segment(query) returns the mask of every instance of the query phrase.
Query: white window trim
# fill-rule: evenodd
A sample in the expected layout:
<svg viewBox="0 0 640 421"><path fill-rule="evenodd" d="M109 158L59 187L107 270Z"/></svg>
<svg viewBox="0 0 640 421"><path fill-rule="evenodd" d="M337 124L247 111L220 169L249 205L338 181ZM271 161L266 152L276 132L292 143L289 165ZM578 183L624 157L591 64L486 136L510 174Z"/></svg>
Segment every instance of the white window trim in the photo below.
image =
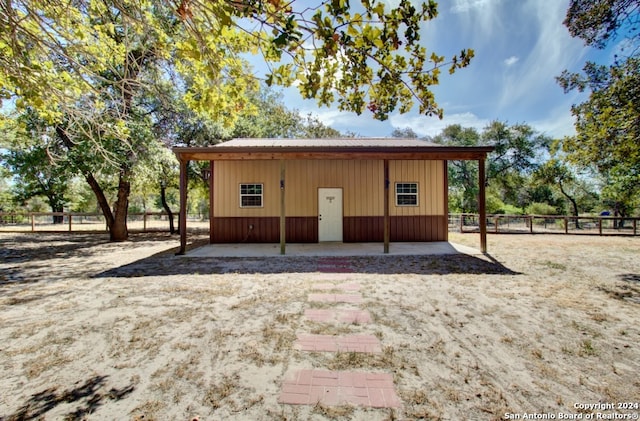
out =
<svg viewBox="0 0 640 421"><path fill-rule="evenodd" d="M239 208L264 208L264 183L251 182L253 183L239 183ZM261 189L261 194L242 194L242 187L249 185L259 185ZM242 202L243 197L257 197L260 197L260 206L244 206Z"/></svg>
<svg viewBox="0 0 640 421"><path fill-rule="evenodd" d="M419 205L419 183L417 182L395 182L394 186L395 200L395 205L398 207L418 207ZM400 185L401 184L415 184L416 188L416 193L398 193L398 185ZM416 203L414 204L399 204L398 197L400 195L412 195L416 197Z"/></svg>

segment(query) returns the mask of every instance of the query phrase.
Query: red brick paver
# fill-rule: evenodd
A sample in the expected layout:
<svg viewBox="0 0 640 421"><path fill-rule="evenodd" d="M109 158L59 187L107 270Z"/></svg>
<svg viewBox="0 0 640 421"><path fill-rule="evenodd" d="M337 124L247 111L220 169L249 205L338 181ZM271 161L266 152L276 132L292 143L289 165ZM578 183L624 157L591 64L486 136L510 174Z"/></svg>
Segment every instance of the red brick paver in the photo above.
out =
<svg viewBox="0 0 640 421"><path fill-rule="evenodd" d="M359 294L335 294L315 293L311 293L308 297L309 301L326 302L336 303L340 302L357 304L362 302L362 296Z"/></svg>
<svg viewBox="0 0 640 421"><path fill-rule="evenodd" d="M392 375L384 373L370 373L339 371L315 370L299 370L288 373L282 387L278 402L288 404L301 404L314 405L319 403L328 406L349 404L382 408L387 407L399 407L402 403L395 392Z"/></svg>
<svg viewBox="0 0 640 421"><path fill-rule="evenodd" d="M351 352L374 353L378 353L382 352L380 341L374 335L347 335L343 336L325 335L299 334L294 344L294 348L302 351L321 352Z"/></svg>
<svg viewBox="0 0 640 421"><path fill-rule="evenodd" d="M326 257L318 259L317 267L319 272L328 273L350 273L354 272L349 258L341 257Z"/></svg>
<svg viewBox="0 0 640 421"><path fill-rule="evenodd" d="M341 309L337 310L321 309L307 309L304 314L306 319L320 323L345 323L362 324L371 323L371 317L369 312L365 310L351 309Z"/></svg>

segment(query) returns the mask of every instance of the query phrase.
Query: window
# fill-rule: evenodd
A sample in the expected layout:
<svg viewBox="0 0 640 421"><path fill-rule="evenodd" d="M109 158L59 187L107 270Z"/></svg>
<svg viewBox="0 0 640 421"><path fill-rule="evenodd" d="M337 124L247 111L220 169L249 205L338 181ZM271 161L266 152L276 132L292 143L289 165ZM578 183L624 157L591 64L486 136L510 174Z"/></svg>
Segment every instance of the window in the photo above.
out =
<svg viewBox="0 0 640 421"><path fill-rule="evenodd" d="M240 184L240 208L249 207L263 207L263 184Z"/></svg>
<svg viewBox="0 0 640 421"><path fill-rule="evenodd" d="M418 183L395 183L396 197L396 206L418 206Z"/></svg>

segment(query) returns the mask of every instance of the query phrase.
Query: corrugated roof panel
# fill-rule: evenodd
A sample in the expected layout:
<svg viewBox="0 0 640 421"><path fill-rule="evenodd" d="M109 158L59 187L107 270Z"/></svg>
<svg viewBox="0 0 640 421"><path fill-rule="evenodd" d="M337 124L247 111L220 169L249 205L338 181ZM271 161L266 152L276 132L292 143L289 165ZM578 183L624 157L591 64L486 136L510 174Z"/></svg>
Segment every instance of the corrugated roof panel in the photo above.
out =
<svg viewBox="0 0 640 421"><path fill-rule="evenodd" d="M221 142L212 147L318 147L416 147L441 147L441 145L430 142L417 139L403 138L331 138L309 139L287 139L265 138L238 138L225 142Z"/></svg>

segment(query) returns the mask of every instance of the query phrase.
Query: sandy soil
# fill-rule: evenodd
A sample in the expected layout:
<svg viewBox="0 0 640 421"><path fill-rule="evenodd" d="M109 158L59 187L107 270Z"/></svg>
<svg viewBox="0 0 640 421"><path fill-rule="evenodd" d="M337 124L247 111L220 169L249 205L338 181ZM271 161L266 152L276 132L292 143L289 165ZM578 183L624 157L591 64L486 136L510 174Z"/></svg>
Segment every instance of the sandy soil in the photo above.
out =
<svg viewBox="0 0 640 421"><path fill-rule="evenodd" d="M173 256L178 239L162 235L139 235L124 244L109 244L103 235L0 234L0 419L177 420L275 420L516 419L524 414L610 415L614 411L582 408L595 403L640 402L640 238L544 235L489 235L489 257L426 256L351 258L354 274L319 274L317 258L199 259ZM280 405L277 400L285 372L300 368L392 372L402 407L397 409ZM373 324L325 325L304 320L304 310L312 307L307 298L315 283L340 282L359 282L365 308L372 314ZM347 334L372 333L382 341L383 352L379 355L306 353L292 349L297 333ZM452 241L476 247L479 241L475 234L451 234ZM620 409L618 413L640 412Z"/></svg>

